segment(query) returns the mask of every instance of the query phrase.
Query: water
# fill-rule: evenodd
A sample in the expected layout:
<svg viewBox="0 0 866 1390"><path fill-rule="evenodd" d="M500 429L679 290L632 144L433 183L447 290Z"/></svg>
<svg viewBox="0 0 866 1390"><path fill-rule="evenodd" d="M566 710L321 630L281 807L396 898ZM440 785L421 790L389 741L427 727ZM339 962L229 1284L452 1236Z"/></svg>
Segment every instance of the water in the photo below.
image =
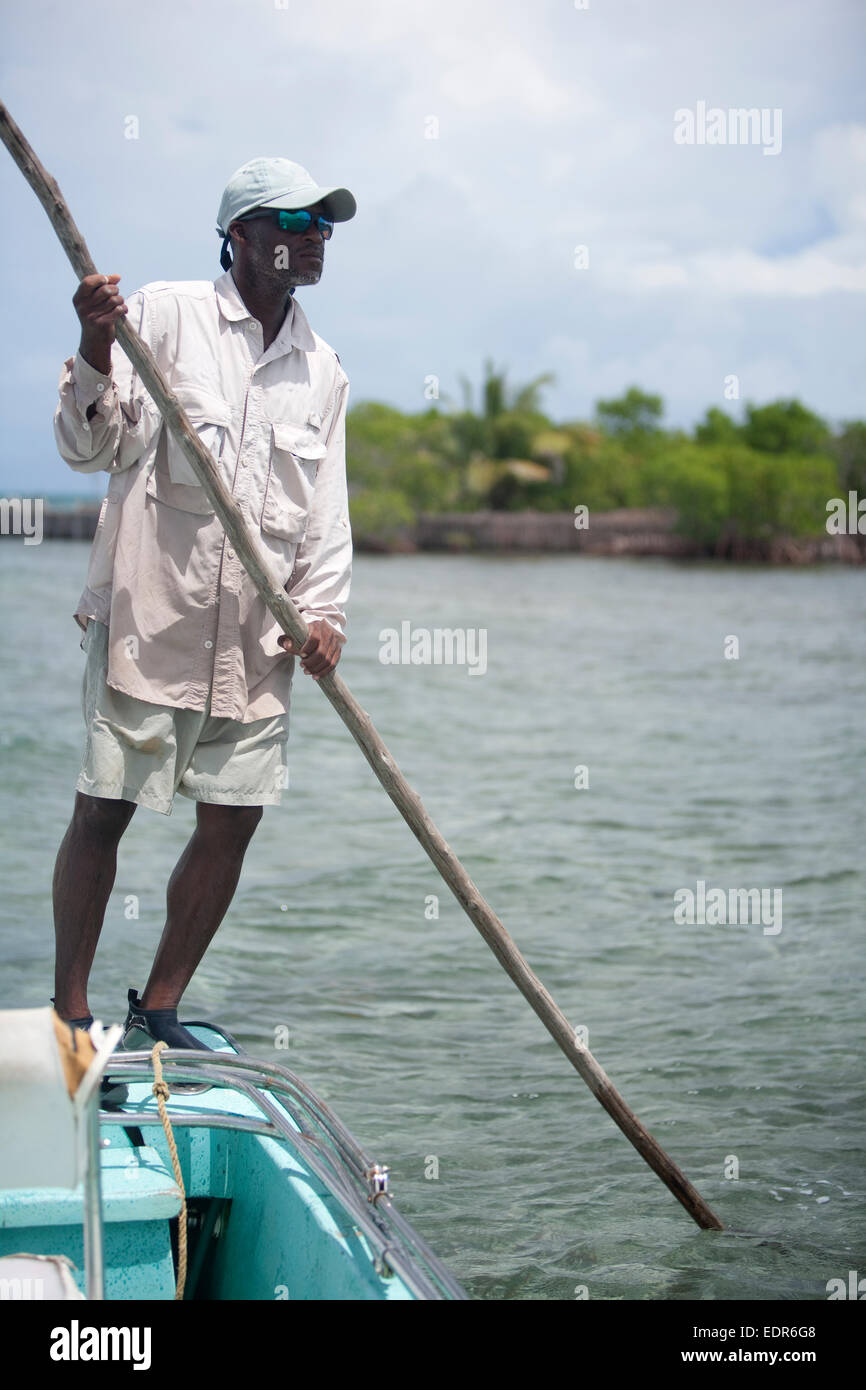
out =
<svg viewBox="0 0 866 1390"><path fill-rule="evenodd" d="M826 1299L826 1280L866 1269L863 1235L863 818L866 579L849 569L769 570L578 558L360 557L356 563L349 642L340 670L441 829L542 980L626 1099L725 1222L724 1234L700 1232L594 1100L443 885L328 703L300 671L295 677L290 788L282 807L268 809L250 848L236 900L187 993L180 1016L217 1019L249 1049L290 1065L328 1101L373 1156L391 1164L396 1201L476 1299L573 1299L584 1285L591 1299ZM84 660L70 614L84 579L86 544L6 541L0 548L3 614L0 835L3 877L2 1006L42 1006L52 991L51 874L71 809L82 746L80 683ZM95 966L90 1002L97 1017L122 1020L127 988L142 988L164 919L164 885L194 823L194 804L179 797L169 818L140 807L120 848L118 876ZM381 665L379 631L408 619L414 627L486 628L488 673L470 677L465 667ZM782 889L782 927L675 924L673 894L703 879L709 887ZM739 637L739 660L723 658L726 637ZM289 1028L289 1049L273 1051L277 1029ZM139 898L138 920L123 915L128 894ZM589 787L574 788L576 766L587 766ZM429 895L439 895L439 919L424 914Z"/></svg>

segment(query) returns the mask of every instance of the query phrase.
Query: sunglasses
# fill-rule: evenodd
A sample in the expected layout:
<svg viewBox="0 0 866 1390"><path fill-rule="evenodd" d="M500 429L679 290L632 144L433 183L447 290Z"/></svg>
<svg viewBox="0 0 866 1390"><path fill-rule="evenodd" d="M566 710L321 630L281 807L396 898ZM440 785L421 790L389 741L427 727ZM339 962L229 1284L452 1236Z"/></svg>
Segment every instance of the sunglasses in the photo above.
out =
<svg viewBox="0 0 866 1390"><path fill-rule="evenodd" d="M255 220L259 218L267 218L275 222L282 230L292 233L301 233L307 230L313 221L313 215L307 210L270 209L250 214L238 220ZM328 240L332 235L334 227L334 221L318 215L314 221L324 240Z"/></svg>

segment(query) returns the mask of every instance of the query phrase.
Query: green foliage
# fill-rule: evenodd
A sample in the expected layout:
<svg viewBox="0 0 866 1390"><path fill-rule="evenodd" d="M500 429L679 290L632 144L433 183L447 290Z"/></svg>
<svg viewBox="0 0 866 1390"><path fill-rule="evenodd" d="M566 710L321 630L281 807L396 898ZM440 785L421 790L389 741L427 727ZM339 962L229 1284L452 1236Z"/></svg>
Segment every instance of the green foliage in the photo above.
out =
<svg viewBox="0 0 866 1390"><path fill-rule="evenodd" d="M661 397L643 392L637 386L631 386L623 396L605 401L599 400L596 405L596 414L601 427L614 436L637 436L649 434L659 428L663 412L663 402Z"/></svg>
<svg viewBox="0 0 866 1390"><path fill-rule="evenodd" d="M367 490L350 500L350 517L353 536L358 541L391 542L402 530L411 526L415 516L413 509L403 494L395 490Z"/></svg>
<svg viewBox="0 0 866 1390"><path fill-rule="evenodd" d="M434 411L409 417L388 406L372 402L357 406L349 413L347 429L347 472L351 494L360 497L368 492L401 494L414 511L446 510L457 504L461 489L460 452L447 418Z"/></svg>
<svg viewBox="0 0 866 1390"><path fill-rule="evenodd" d="M705 445L686 443L658 460L647 487L647 501L675 507L679 515L678 529L703 545L714 546L724 537L736 537L745 540L764 540L780 535L813 535L820 532L826 520L826 502L835 487L835 467L827 457L763 453L738 443Z"/></svg>
<svg viewBox="0 0 866 1390"><path fill-rule="evenodd" d="M719 408L710 407L692 435L662 428L663 400L632 385L623 396L596 403L596 423L553 424L540 409L540 393L551 377L547 373L520 387L510 388L504 374L487 361L476 412L469 383L464 381L464 409L432 408L409 416L379 401L353 406L347 424L349 485L353 532L359 539L384 544L412 525L418 514L496 508L570 512L580 503L594 512L618 508L664 506L676 509L679 529L710 550L734 538L755 542L781 535L821 534L825 525L827 499L854 489L866 493L866 421L850 421L834 436L825 421L794 399L746 406L741 424Z"/></svg>
<svg viewBox="0 0 866 1390"><path fill-rule="evenodd" d="M844 424L840 434L831 441L830 450L837 463L840 490L844 494L853 489L862 496L866 494L866 422L855 421Z"/></svg>
<svg viewBox="0 0 866 1390"><path fill-rule="evenodd" d="M748 539L759 539L783 534L806 535L820 532L826 521L826 500L833 495L836 479L833 461L821 455L772 454L741 447L726 450L722 462L729 480L728 526L735 534Z"/></svg>
<svg viewBox="0 0 866 1390"><path fill-rule="evenodd" d="M742 431L743 440L754 449L775 453L809 454L826 451L830 436L826 422L811 412L798 401L794 400L772 402L762 407L755 407L749 402L746 406L746 418Z"/></svg>
<svg viewBox="0 0 866 1390"><path fill-rule="evenodd" d="M513 409L502 413L490 424L491 456L498 459L527 459L532 457L534 439L544 428L549 426L549 421L540 413Z"/></svg>
<svg viewBox="0 0 866 1390"><path fill-rule="evenodd" d="M696 427L695 437L698 442L704 444L733 443L741 439L742 435L741 427L734 422L728 414L713 406L707 411L703 422Z"/></svg>
<svg viewBox="0 0 866 1390"><path fill-rule="evenodd" d="M686 441L673 448L664 456L656 456L641 479L642 504L672 507L678 512L678 530L703 545L714 545L721 535L729 512L729 482L721 453L717 446L702 446Z"/></svg>
<svg viewBox="0 0 866 1390"><path fill-rule="evenodd" d="M786 455L777 458L781 475L777 489L778 507L776 521L778 532L795 536L815 535L826 528L827 513L826 503L835 493L838 482L835 460L826 455L815 454L806 456Z"/></svg>
<svg viewBox="0 0 866 1390"><path fill-rule="evenodd" d="M640 463L636 455L617 437L597 436L594 445L588 449L582 442L571 446L566 455L566 495L572 499L572 505L583 504L593 510L606 510L642 504L639 485Z"/></svg>

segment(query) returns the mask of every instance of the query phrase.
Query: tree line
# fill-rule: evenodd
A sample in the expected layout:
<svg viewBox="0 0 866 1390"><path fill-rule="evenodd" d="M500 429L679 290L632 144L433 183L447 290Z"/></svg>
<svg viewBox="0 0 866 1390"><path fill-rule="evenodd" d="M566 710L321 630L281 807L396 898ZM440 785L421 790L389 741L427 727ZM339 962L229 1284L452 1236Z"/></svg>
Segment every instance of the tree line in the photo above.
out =
<svg viewBox="0 0 866 1390"><path fill-rule="evenodd" d="M663 398L631 385L621 397L597 401L593 421L553 422L541 409L542 390L554 378L547 372L522 387L510 388L505 373L486 362L477 404L470 383L463 378L461 407L435 405L411 415L379 402L364 402L350 409L347 425L348 471L353 531L358 538L387 541L412 525L420 513L533 509L548 512L573 511L578 504L596 510L661 506L676 509L678 530L706 548L720 550L729 542L816 535L825 529L829 499L852 492L866 496L866 421L854 420L835 428L796 399L744 405L740 420L713 406L692 432L665 428Z"/></svg>

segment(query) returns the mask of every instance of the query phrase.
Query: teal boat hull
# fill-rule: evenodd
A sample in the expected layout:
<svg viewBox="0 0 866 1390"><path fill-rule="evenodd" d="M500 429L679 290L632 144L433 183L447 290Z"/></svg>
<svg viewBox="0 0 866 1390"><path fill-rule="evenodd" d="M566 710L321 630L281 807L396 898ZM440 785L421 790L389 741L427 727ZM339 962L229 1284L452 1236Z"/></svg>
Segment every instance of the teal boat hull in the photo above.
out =
<svg viewBox="0 0 866 1390"><path fill-rule="evenodd" d="M416 1279L410 1265L399 1272L388 1263L387 1247L358 1198L346 1201L346 1187L316 1171L308 1128L276 1092L267 1094L266 1104L283 1119L279 1137L234 1126L263 1121L258 1099L240 1088L215 1087L199 1095L171 1095L167 1113L187 1116L172 1127L188 1210L188 1264L184 1298L216 1301L405 1300L466 1297L435 1259L443 1280L430 1279L429 1259ZM147 1079L128 1080L128 1098L120 1112L103 1111L100 1118L103 1255L106 1300L171 1300L175 1299L181 1195L174 1178L168 1141L158 1114L151 1073ZM83 1198L81 1188L0 1192L0 1256L20 1253L66 1255L74 1264L73 1278L84 1293ZM238 1053L220 1034L203 1025L188 1025L204 1046L222 1054ZM219 1125L208 1125L208 1115L219 1117Z"/></svg>

